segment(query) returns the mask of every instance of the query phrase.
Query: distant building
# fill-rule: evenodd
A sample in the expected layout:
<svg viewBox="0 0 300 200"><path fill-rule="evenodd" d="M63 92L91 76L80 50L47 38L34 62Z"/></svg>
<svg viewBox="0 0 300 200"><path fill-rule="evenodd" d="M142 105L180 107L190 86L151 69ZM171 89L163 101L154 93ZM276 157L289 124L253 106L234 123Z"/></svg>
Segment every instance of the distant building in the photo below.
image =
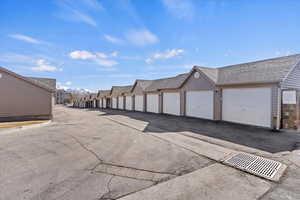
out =
<svg viewBox="0 0 300 200"><path fill-rule="evenodd" d="M55 95L55 103L58 104L62 104L71 103L72 101L72 94L62 89L57 89Z"/></svg>

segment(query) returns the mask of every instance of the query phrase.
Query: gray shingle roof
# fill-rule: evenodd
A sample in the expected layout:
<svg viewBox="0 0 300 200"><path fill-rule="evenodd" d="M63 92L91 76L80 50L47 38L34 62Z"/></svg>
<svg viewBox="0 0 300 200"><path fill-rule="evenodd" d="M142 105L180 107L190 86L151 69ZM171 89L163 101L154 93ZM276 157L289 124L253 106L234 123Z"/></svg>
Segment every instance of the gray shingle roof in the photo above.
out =
<svg viewBox="0 0 300 200"><path fill-rule="evenodd" d="M150 84L154 81L152 80L136 80L134 85L133 86L131 90L133 90L135 86L138 86L142 88L142 90L145 90L149 85L150 87Z"/></svg>
<svg viewBox="0 0 300 200"><path fill-rule="evenodd" d="M162 89L175 89L179 88L189 75L189 73L185 73L177 76L168 78L153 80L151 84L144 90L148 92L152 91L156 91Z"/></svg>
<svg viewBox="0 0 300 200"><path fill-rule="evenodd" d="M31 84L38 87L48 91L49 92L53 93L54 92L56 91L47 86L44 85L46 84L41 84L41 82L35 81L33 80L13 72L7 69L0 66L0 71L2 71L12 76L22 80Z"/></svg>
<svg viewBox="0 0 300 200"><path fill-rule="evenodd" d="M27 78L34 82L42 85L51 89L51 90L55 90L56 88L56 79L45 78L35 77L25 77Z"/></svg>
<svg viewBox="0 0 300 200"><path fill-rule="evenodd" d="M218 68L218 75L217 84L220 85L232 84L255 83L263 83L278 82L282 81L288 73L296 64L300 58L300 53L295 55L282 57L253 62L235 65Z"/></svg>
<svg viewBox="0 0 300 200"><path fill-rule="evenodd" d="M97 93L90 93L88 97L89 97L90 100L97 98Z"/></svg>
<svg viewBox="0 0 300 200"><path fill-rule="evenodd" d="M111 95L114 96L118 96L124 94L122 93L126 93L130 92L130 91L132 87L131 85L129 86L113 86L112 88Z"/></svg>
<svg viewBox="0 0 300 200"><path fill-rule="evenodd" d="M98 92L99 96L98 97L102 98L106 96L110 96L110 94L111 90L99 90Z"/></svg>
<svg viewBox="0 0 300 200"><path fill-rule="evenodd" d="M197 66L193 67L201 71L209 78L214 82L217 82L218 78L218 69L214 68L211 68L199 66Z"/></svg>

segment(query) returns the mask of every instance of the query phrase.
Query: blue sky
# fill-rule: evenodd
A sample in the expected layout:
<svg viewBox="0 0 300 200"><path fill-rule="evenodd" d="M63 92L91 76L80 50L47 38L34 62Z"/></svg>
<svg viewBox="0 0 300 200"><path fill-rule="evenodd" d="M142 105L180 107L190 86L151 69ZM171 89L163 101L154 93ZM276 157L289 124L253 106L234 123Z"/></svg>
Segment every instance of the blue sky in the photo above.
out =
<svg viewBox="0 0 300 200"><path fill-rule="evenodd" d="M187 72L195 65L211 67L216 67L300 53L300 0L150 0L49 0L45 1L37 0L1 0L0 11L0 65L23 75L56 78L61 87L83 88L95 91L99 89L108 89L113 85L123 85L132 84L135 79L152 79L165 77Z"/></svg>

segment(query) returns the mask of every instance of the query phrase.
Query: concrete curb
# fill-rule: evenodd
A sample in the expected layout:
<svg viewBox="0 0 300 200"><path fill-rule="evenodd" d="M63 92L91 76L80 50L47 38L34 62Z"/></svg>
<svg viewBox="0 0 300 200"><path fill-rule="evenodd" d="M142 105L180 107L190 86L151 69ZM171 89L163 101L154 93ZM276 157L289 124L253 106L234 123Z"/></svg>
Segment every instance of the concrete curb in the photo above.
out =
<svg viewBox="0 0 300 200"><path fill-rule="evenodd" d="M16 132L30 129L42 127L46 126L52 123L52 120L50 120L43 123L37 124L36 124L25 126L23 126L15 128L9 128L2 131L0 129L0 135L13 133Z"/></svg>

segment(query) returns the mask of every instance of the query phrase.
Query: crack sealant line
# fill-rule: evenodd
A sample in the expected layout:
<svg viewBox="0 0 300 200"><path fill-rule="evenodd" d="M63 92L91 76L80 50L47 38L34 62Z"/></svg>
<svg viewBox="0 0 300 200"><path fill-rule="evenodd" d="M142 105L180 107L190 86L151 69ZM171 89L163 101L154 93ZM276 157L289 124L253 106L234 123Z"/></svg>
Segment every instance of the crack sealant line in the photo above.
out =
<svg viewBox="0 0 300 200"><path fill-rule="evenodd" d="M79 145L87 151L94 155L98 160L100 163L104 161L100 158L100 156L90 149L88 148L83 144L74 136L70 134L66 134L68 135L74 139Z"/></svg>
<svg viewBox="0 0 300 200"><path fill-rule="evenodd" d="M110 185L112 181L115 176L116 175L112 175L106 185L106 187L108 191L109 192L104 193L99 199L99 200L103 200L108 199L106 200L110 199L114 199L115 198L111 198L111 192ZM107 193L110 197L104 197Z"/></svg>

